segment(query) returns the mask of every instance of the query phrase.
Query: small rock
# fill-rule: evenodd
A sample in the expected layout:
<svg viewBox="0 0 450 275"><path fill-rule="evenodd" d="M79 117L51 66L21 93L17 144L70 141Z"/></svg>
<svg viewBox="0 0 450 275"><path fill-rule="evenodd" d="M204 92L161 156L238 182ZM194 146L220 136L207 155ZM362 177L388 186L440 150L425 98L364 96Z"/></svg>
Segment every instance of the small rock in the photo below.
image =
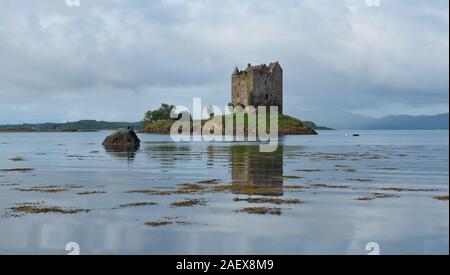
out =
<svg viewBox="0 0 450 275"><path fill-rule="evenodd" d="M130 130L123 130L115 132L109 136L104 140L102 144L107 150L130 151L139 149L140 145L140 140L137 136L135 132L133 130L129 129Z"/></svg>

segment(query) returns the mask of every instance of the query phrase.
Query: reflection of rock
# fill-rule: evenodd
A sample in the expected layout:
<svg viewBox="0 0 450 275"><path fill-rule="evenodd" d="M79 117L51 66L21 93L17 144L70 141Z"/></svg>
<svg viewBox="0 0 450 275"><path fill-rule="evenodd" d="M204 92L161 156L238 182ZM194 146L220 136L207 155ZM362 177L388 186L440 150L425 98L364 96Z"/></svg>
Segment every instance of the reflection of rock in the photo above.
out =
<svg viewBox="0 0 450 275"><path fill-rule="evenodd" d="M133 161L136 155L136 150L128 151L112 150L108 150L107 148L107 153L112 156L117 158L127 160L130 165Z"/></svg>
<svg viewBox="0 0 450 275"><path fill-rule="evenodd" d="M232 189L234 194L260 195L279 196L283 195L283 149L280 145L276 152L270 153L263 153L259 152L259 146L255 145L246 145L244 146L231 146L230 151L232 170Z"/></svg>
<svg viewBox="0 0 450 275"><path fill-rule="evenodd" d="M115 132L106 138L102 144L107 150L122 151L134 151L140 148L140 140L137 136L135 132L132 130L122 130L120 131Z"/></svg>

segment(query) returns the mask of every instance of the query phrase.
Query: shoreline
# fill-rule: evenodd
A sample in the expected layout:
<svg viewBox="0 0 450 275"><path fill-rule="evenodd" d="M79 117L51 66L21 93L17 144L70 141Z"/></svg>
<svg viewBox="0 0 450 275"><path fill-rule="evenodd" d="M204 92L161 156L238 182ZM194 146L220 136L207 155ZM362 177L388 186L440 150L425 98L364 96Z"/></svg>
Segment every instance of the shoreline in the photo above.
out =
<svg viewBox="0 0 450 275"><path fill-rule="evenodd" d="M83 132L98 132L103 130L44 130L24 129L11 129L3 128L5 129L0 129L0 133L64 133Z"/></svg>

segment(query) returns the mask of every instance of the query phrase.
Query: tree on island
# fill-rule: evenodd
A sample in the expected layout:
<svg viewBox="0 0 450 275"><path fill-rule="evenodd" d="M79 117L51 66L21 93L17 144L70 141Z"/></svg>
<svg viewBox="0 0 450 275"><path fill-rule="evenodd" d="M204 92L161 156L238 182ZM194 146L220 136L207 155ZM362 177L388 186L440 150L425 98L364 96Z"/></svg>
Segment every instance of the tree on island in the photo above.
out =
<svg viewBox="0 0 450 275"><path fill-rule="evenodd" d="M153 110L147 111L143 120L144 127L146 126L145 125L153 122L162 121L172 121L178 120L182 118L189 118L192 122L192 117L190 113L185 111L179 112L177 119L171 118L171 113L176 111L176 107L175 105L171 105L164 103L162 103L160 108L156 110L151 111Z"/></svg>
<svg viewBox="0 0 450 275"><path fill-rule="evenodd" d="M175 107L175 105L171 105L163 103L159 109L152 111L150 111L146 112L144 119L144 123L147 123L155 121L166 120L170 120L171 118L170 116L172 111Z"/></svg>

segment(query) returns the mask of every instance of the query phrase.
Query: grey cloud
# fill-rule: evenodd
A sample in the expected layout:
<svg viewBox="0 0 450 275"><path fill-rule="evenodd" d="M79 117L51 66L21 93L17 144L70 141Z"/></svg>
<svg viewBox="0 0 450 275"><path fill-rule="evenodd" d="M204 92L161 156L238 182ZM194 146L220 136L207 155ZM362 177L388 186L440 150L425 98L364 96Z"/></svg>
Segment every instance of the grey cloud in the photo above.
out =
<svg viewBox="0 0 450 275"><path fill-rule="evenodd" d="M395 104L404 108L403 112L408 113L411 109L433 112L436 104L445 102L448 110L448 22L448 0L421 1L381 0L381 7L369 8L363 0L331 0L279 1L260 0L200 1L162 0L158 1L130 0L81 0L81 8L67 8L63 1L47 0L38 1L8 0L1 2L0 33L0 123L28 120L69 120L87 117L101 119L138 120L146 109L155 107L162 101L188 105L193 97L202 96L203 100L220 106L229 102L229 77L234 66L278 60L282 63L285 73L286 110L295 115L301 109L326 110L330 108L356 111L376 109L382 112L383 106ZM135 108L121 113L110 106L121 106L124 99Z"/></svg>

